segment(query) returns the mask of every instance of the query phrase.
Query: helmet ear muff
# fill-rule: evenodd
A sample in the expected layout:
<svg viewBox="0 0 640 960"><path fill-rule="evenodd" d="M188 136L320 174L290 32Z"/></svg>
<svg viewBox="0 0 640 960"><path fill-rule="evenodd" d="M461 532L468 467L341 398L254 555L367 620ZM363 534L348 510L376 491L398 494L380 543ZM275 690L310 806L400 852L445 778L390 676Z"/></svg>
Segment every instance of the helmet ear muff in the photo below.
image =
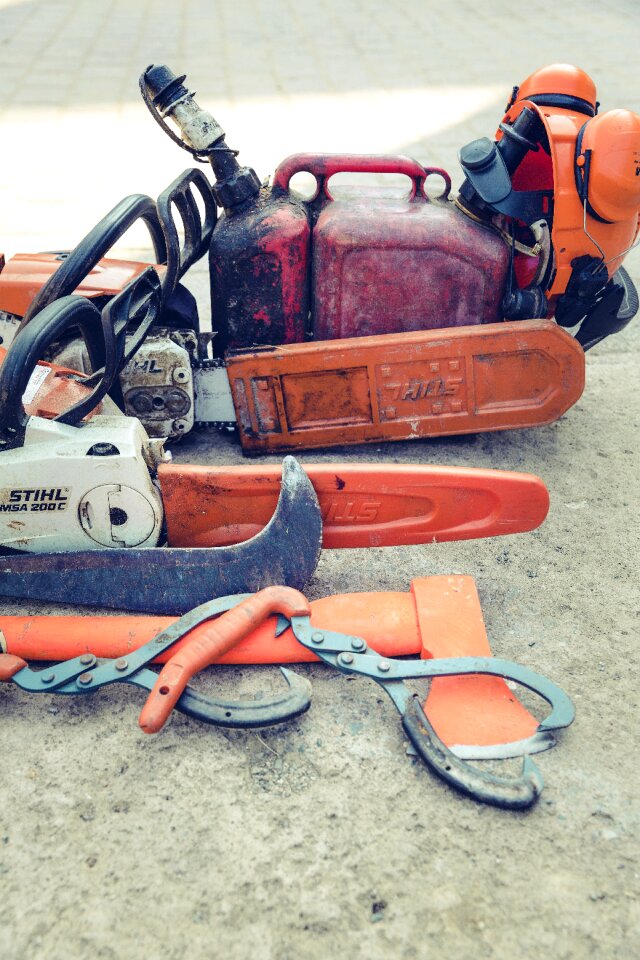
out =
<svg viewBox="0 0 640 960"><path fill-rule="evenodd" d="M586 201L588 213L598 222L610 224L626 221L633 217L637 217L640 210L640 117L628 110L612 110L589 119L581 128L576 141L574 168L577 191L582 203Z"/></svg>
<svg viewBox="0 0 640 960"><path fill-rule="evenodd" d="M583 150L584 133L590 121L586 121L580 129L576 141L574 160L574 172L577 192L583 205L586 203L586 208L589 215L600 223L612 223L613 221L606 220L597 213L593 208L589 199L589 186L591 167L592 150Z"/></svg>

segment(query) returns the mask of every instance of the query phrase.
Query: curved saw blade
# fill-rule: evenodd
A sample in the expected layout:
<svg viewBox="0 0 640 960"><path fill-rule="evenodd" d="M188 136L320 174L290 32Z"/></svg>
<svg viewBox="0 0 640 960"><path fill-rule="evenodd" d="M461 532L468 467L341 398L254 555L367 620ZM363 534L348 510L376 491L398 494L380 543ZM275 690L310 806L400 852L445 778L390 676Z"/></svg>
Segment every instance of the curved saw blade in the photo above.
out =
<svg viewBox="0 0 640 960"><path fill-rule="evenodd" d="M29 555L15 554L0 558L0 596L102 607L165 615L181 614L217 596L256 591L266 586L281 584L301 589L315 570L321 549L322 525L319 503L312 485L299 463L291 456L283 461L281 488L276 510L266 527L251 539L232 546L209 548L146 548Z"/></svg>

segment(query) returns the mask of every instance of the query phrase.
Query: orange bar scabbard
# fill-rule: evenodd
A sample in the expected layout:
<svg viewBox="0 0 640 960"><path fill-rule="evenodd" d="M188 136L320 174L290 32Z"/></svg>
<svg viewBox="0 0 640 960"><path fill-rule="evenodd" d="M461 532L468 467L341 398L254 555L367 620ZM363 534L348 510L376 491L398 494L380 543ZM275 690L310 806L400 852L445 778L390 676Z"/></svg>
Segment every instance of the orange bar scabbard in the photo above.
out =
<svg viewBox="0 0 640 960"><path fill-rule="evenodd" d="M578 400L584 388L585 361L582 346L551 320L532 320L293 344L233 352L225 357L244 451L254 453L511 429L546 424L554 421Z"/></svg>
<svg viewBox="0 0 640 960"><path fill-rule="evenodd" d="M320 629L335 630L361 637L385 657L419 655L424 657L491 656L474 578L463 576L437 576L413 580L410 592L344 594L311 602L311 623ZM519 702L503 680L494 677L472 676L434 679L426 703L426 711L437 732L448 745L465 744L487 746L523 740L537 729L537 721ZM99 657L121 658L148 641L172 622L168 617L1 617L4 650L26 659L67 659L90 651ZM242 664L270 663L287 664L317 659L297 643L290 628L275 638L276 618L270 618L215 662ZM207 624L195 629L159 659L162 663L179 653Z"/></svg>
<svg viewBox="0 0 640 960"><path fill-rule="evenodd" d="M411 465L355 464L303 464L318 495L323 519L323 544L325 548L344 548L401 545L479 538L527 531L538 527L548 514L549 496L543 481L533 475L504 471ZM280 489L281 467L268 465L221 467L163 464L158 470L170 546L208 547L231 544L251 538L267 524L275 509Z"/></svg>

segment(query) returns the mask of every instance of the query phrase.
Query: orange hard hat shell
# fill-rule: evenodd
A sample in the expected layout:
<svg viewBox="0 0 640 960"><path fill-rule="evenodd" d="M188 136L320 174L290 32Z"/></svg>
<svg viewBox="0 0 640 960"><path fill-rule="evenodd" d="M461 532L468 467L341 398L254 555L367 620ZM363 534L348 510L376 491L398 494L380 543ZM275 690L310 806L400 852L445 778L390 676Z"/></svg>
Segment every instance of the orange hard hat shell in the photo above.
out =
<svg viewBox="0 0 640 960"><path fill-rule="evenodd" d="M517 100L529 100L533 98L544 98L556 96L567 97L583 101L595 112L596 106L596 88L594 82L586 72L574 66L567 64L553 64L537 70L524 80L520 86L517 95Z"/></svg>
<svg viewBox="0 0 640 960"><path fill-rule="evenodd" d="M591 150L588 189L588 201L595 213L608 222L619 222L637 214L640 207L640 116L626 109L615 109L595 117L586 124L577 159L578 164L586 151Z"/></svg>

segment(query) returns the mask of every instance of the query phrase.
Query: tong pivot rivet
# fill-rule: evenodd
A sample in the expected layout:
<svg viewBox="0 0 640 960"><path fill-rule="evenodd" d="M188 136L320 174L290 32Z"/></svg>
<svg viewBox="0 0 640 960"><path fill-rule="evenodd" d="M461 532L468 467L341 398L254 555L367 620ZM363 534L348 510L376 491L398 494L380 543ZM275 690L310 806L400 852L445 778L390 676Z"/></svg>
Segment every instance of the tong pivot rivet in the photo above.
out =
<svg viewBox="0 0 640 960"><path fill-rule="evenodd" d="M95 661L95 657L91 654L85 654L80 657L79 662L83 665L92 665Z"/></svg>
<svg viewBox="0 0 640 960"><path fill-rule="evenodd" d="M120 658L115 662L114 666L116 670L121 671L125 671L128 667L128 661L124 658Z"/></svg>
<svg viewBox="0 0 640 960"><path fill-rule="evenodd" d="M322 643L324 639L324 636L322 632L317 631L311 635L311 639L313 643L318 644Z"/></svg>
<svg viewBox="0 0 640 960"><path fill-rule="evenodd" d="M378 670L381 672L387 672L390 670L391 666L390 662L387 660L381 660L377 665Z"/></svg>
<svg viewBox="0 0 640 960"><path fill-rule="evenodd" d="M353 650L358 651L366 649L366 644L364 640L360 638L353 638L351 641L351 646Z"/></svg>
<svg viewBox="0 0 640 960"><path fill-rule="evenodd" d="M44 684L48 684L54 681L55 679L55 674L53 673L47 673L41 677L41 682Z"/></svg>
<svg viewBox="0 0 640 960"><path fill-rule="evenodd" d="M84 686L88 685L92 682L93 678L91 673L87 672L80 675L77 679L77 684Z"/></svg>
<svg viewBox="0 0 640 960"><path fill-rule="evenodd" d="M349 653L343 653L341 656L341 661L344 663L349 664L353 663L354 659L354 658L353 654Z"/></svg>

